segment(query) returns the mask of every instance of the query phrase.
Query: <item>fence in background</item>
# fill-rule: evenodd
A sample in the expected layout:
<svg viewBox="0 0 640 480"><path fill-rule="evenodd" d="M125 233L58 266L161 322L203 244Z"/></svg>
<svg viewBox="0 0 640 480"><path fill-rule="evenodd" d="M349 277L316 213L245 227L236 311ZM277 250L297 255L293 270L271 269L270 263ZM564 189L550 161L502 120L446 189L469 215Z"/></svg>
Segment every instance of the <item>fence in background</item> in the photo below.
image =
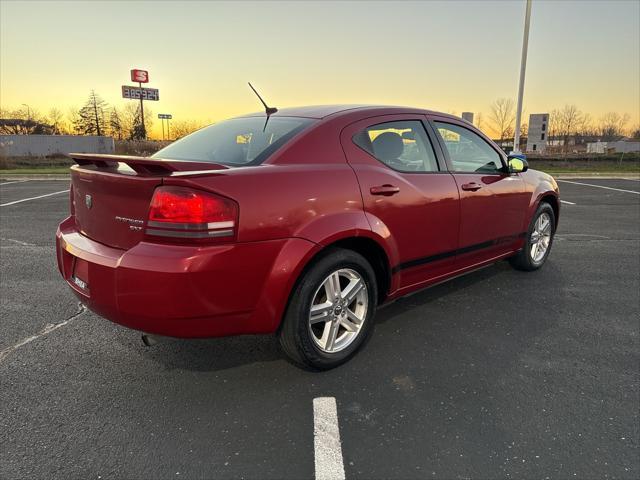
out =
<svg viewBox="0 0 640 480"><path fill-rule="evenodd" d="M78 153L113 153L115 149L113 138L104 136L84 136L62 135L0 135L0 156L9 157L41 156L62 155L66 155L73 152Z"/></svg>

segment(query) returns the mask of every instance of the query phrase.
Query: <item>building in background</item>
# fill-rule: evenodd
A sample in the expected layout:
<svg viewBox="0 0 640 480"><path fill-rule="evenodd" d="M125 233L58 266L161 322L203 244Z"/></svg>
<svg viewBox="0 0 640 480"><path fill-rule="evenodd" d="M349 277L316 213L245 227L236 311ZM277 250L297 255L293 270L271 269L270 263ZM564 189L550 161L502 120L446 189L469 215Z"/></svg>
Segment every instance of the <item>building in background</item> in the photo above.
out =
<svg viewBox="0 0 640 480"><path fill-rule="evenodd" d="M593 153L602 154L606 153L607 147L607 142L603 142L599 140L595 142L588 142L587 145L587 153Z"/></svg>
<svg viewBox="0 0 640 480"><path fill-rule="evenodd" d="M625 138L615 141L604 142L600 141L587 143L587 153L596 153L600 154L611 153L625 153L640 152L640 141L628 138Z"/></svg>
<svg viewBox="0 0 640 480"><path fill-rule="evenodd" d="M474 117L474 113L472 112L462 112L461 118L466 121L472 124L473 124Z"/></svg>
<svg viewBox="0 0 640 480"><path fill-rule="evenodd" d="M544 152L546 148L548 139L548 127L549 113L540 113L538 114L531 114L529 118L528 132L526 148L526 152Z"/></svg>
<svg viewBox="0 0 640 480"><path fill-rule="evenodd" d="M607 142L607 149L612 149L616 153L623 153L640 152L640 141L628 138L624 138L617 141Z"/></svg>

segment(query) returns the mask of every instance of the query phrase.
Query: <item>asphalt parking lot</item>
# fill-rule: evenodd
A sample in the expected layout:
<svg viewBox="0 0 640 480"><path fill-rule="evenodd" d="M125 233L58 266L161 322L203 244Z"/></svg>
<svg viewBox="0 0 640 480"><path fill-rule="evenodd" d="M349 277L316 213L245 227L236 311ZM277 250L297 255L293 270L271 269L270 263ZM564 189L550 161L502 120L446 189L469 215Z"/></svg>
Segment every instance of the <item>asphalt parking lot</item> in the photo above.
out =
<svg viewBox="0 0 640 480"><path fill-rule="evenodd" d="M65 181L0 182L0 478L313 478L314 472L314 398L335 397L345 478L639 478L640 320L640 181L617 179L573 179L560 183L564 203L552 255L542 271L519 273L503 262L401 300L381 310L372 340L350 363L329 372L313 373L294 367L283 358L273 337L245 337L192 341L172 340L145 348L137 332L117 326L81 308L56 271L53 237L57 223L66 215L68 198Z"/></svg>

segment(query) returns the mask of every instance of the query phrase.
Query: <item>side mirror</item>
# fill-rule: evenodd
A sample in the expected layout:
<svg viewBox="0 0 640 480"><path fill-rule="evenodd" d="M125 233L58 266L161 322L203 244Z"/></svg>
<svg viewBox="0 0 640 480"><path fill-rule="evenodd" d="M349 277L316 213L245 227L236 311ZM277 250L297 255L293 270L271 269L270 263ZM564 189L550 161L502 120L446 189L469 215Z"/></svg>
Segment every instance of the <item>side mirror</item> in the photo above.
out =
<svg viewBox="0 0 640 480"><path fill-rule="evenodd" d="M517 173L526 172L528 169L528 163L526 160L524 155L513 154L509 155L508 159L509 173Z"/></svg>

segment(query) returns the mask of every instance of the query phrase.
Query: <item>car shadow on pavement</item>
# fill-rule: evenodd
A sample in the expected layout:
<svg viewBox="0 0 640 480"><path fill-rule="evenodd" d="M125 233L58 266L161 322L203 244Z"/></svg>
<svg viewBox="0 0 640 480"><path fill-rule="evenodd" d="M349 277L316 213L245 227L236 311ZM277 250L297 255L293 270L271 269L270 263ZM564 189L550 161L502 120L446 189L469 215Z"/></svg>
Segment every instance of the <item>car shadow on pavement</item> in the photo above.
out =
<svg viewBox="0 0 640 480"><path fill-rule="evenodd" d="M401 314L442 299L448 296L462 291L484 282L499 275L513 270L507 262L500 262L480 269L423 289L416 292L400 298L379 308L376 318L376 324L380 325Z"/></svg>
<svg viewBox="0 0 640 480"><path fill-rule="evenodd" d="M142 345L143 355L162 365L167 369L180 369L194 371L218 371L255 363L269 362L285 358L280 351L277 338L272 335L246 335L241 336L205 339L180 339L166 338L156 344L146 347Z"/></svg>
<svg viewBox="0 0 640 480"><path fill-rule="evenodd" d="M287 362L280 350L277 337L273 335L250 335L233 337L206 339L166 339L149 347L144 347L140 341L141 354L169 369L182 369L192 371L219 371L250 364L278 361ZM514 298L523 287L517 282L503 282L495 277L507 275L521 275L531 279L531 274L513 271L505 261L493 265L421 291L380 308L376 318L376 325L379 329L391 320L407 323L407 316L423 316L422 308L434 302L447 302L449 296L458 295L468 289L477 288L478 284L486 283L495 280L490 288L497 283L504 289L507 296L512 289ZM451 314L457 314L455 307ZM552 266L548 264L547 269L551 270ZM471 296L479 295L476 291ZM400 322L397 327L403 327ZM444 327L440 325L436 330Z"/></svg>

